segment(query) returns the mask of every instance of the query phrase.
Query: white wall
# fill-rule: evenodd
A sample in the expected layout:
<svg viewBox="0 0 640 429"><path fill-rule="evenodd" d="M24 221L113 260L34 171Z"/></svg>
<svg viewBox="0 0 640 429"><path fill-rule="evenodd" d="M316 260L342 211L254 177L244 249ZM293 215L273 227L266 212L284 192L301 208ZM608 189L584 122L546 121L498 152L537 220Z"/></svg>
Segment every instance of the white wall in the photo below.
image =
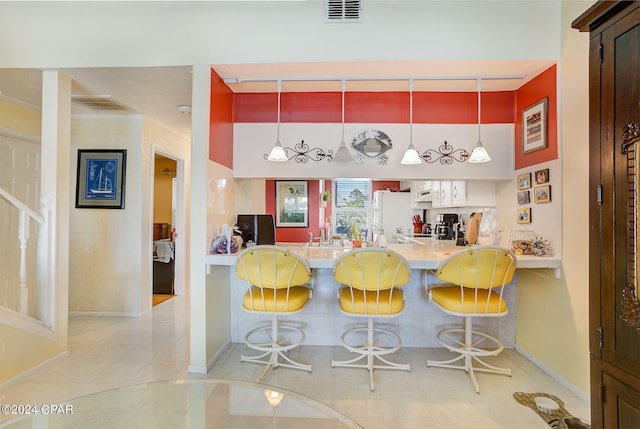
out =
<svg viewBox="0 0 640 429"><path fill-rule="evenodd" d="M71 232L69 308L72 312L123 315L138 315L151 309L152 262L151 160L152 146L168 151L185 160L188 172L190 151L189 142L174 135L151 121L145 120L139 115L89 115L74 117L72 124L72 172L77 168L77 149L127 149L125 209L72 209L70 217Z"/></svg>
<svg viewBox="0 0 640 429"><path fill-rule="evenodd" d="M186 65L202 62L215 64L344 61L475 60L556 59L560 57L560 3L556 1L400 1L387 0L363 2L363 22L351 24L327 24L324 20L324 2L320 0L304 1L123 2L69 2L62 7L56 2L0 2L0 67L38 67Z"/></svg>
<svg viewBox="0 0 640 429"><path fill-rule="evenodd" d="M140 297L142 281L140 244L142 235L142 201L149 193L143 193L142 178L142 116L95 116L74 117L72 121L71 170L77 171L77 149L127 149L125 184L125 209L86 209L72 208L70 215L70 254L69 311L129 315L137 315L141 313ZM75 181L71 186L75 196Z"/></svg>
<svg viewBox="0 0 640 429"><path fill-rule="evenodd" d="M363 130L378 130L383 132L391 139L392 147L384 153L388 158L386 164L380 165L377 158L368 158L361 164L309 160L306 164L292 160L285 164L268 162L264 159L277 139L277 123L235 123L234 128L234 150L233 171L234 177L247 178L275 177L280 178L358 178L365 177L373 179L464 179L501 180L513 178L514 152L514 124L487 124L482 126L482 142L492 157L492 162L487 164L473 164L465 163L441 164L437 162L411 166L401 165L400 161L409 143L410 135L409 124L386 123L366 124L350 123L345 125L345 138L350 152L355 153L350 144L354 137ZM413 124L413 142L420 155L429 149L436 151L446 142L456 150L463 149L470 153L477 142L478 125L469 124ZM280 125L280 142L293 157L295 146L303 140L310 150L315 148L336 152L341 139L341 125L326 123L288 123Z"/></svg>
<svg viewBox="0 0 640 429"><path fill-rule="evenodd" d="M563 193L562 179L563 173L561 160L557 159L514 171L514 180L496 182L496 197L497 201L496 220L497 226L503 229L501 245L509 246L512 235L522 231L528 231L548 241L551 245L552 255L557 256L562 255L563 238L562 219ZM534 172L542 169L549 169L549 182L543 185L551 185L551 201L547 203L534 203L534 189L538 186L535 182ZM517 175L530 173L532 178L531 187L529 188L530 204L519 205L517 201L518 186L517 181ZM525 207L531 208L531 223L525 224L518 224L517 209Z"/></svg>
<svg viewBox="0 0 640 429"><path fill-rule="evenodd" d="M175 239L175 255L176 259L175 284L176 293L183 293L189 284L189 273L188 268L190 264L189 237L189 224L187 220L189 216L190 204L190 162L191 142L180 137L160 126L155 122L145 118L143 122L142 137L142 176L144 193L147 197L142 199L142 211L141 215L142 233L140 244L142 257L141 276L141 311L147 311L151 309L152 286L153 282L152 263L152 244L153 212L152 197L153 177L154 173L151 168L155 153L159 152L169 156L174 160L178 160L178 185L182 187L177 190L177 198L183 198L184 219L178 216L177 222L183 222L179 225L173 225L180 234Z"/></svg>

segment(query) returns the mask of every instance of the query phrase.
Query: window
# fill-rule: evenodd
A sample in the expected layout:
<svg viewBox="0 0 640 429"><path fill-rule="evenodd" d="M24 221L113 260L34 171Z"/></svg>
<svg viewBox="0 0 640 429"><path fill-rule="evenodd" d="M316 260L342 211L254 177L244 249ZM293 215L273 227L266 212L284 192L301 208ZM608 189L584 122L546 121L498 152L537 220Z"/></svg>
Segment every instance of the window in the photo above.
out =
<svg viewBox="0 0 640 429"><path fill-rule="evenodd" d="M334 221L334 229L336 234L343 234L350 236L353 229L357 229L363 237L367 237L367 230L369 222L369 210L371 199L371 181L367 179L337 179L333 181L334 195L333 209Z"/></svg>

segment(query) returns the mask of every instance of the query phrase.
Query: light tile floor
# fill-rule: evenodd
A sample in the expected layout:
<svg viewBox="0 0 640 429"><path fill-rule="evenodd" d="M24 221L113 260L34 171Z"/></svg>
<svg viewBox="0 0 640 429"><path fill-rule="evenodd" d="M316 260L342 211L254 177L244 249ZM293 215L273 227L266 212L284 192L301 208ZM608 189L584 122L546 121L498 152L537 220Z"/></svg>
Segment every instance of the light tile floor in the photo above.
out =
<svg viewBox="0 0 640 429"><path fill-rule="evenodd" d="M516 351L506 350L491 363L512 368L513 377L483 374L478 375L481 393L476 394L466 374L461 371L425 367L427 358L446 358L448 351L440 349L404 348L393 356L394 361L411 363L411 372L379 370L375 372L376 391L370 393L366 369L330 368L331 358L342 359L347 353L340 347L304 346L291 352L290 357L313 364L313 373L279 367L265 379L264 383L298 392L333 407L368 429L432 428L436 429L475 428L507 428L512 429L549 427L535 412L517 403L512 396L514 392L544 392L557 396L565 402L566 409L574 415L589 419L589 408L587 403L557 382ZM185 378L218 378L253 381L262 373L262 366L240 362L239 355L248 351L244 344L231 344L208 374L189 374L189 317L187 297L178 296L155 307L151 313L139 318L96 317L76 316L69 318L69 355L47 364L0 388L0 404L55 404L76 397L112 388L155 381ZM0 422L9 418L0 414Z"/></svg>

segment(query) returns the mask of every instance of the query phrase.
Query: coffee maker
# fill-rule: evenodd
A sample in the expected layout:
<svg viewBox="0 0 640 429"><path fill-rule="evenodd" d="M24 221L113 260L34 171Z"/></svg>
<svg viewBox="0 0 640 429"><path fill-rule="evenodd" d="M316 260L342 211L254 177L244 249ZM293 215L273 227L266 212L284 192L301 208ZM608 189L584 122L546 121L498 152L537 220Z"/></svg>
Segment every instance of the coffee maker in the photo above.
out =
<svg viewBox="0 0 640 429"><path fill-rule="evenodd" d="M455 236L454 224L458 223L459 219L458 214L437 214L437 221L435 227L435 235L437 239L446 240L453 240Z"/></svg>

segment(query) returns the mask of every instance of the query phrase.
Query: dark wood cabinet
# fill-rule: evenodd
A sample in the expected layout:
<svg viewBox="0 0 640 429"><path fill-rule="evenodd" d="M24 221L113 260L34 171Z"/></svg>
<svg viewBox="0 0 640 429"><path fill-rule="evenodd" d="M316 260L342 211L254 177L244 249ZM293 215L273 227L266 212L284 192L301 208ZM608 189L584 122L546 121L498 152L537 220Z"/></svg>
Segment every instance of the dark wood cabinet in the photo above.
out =
<svg viewBox="0 0 640 429"><path fill-rule="evenodd" d="M640 237L639 232L640 146L640 2L599 1L573 22L573 27L590 33L589 75L590 171L589 190L590 259L589 264L591 388L592 428L640 429L640 303L638 295L640 282Z"/></svg>

